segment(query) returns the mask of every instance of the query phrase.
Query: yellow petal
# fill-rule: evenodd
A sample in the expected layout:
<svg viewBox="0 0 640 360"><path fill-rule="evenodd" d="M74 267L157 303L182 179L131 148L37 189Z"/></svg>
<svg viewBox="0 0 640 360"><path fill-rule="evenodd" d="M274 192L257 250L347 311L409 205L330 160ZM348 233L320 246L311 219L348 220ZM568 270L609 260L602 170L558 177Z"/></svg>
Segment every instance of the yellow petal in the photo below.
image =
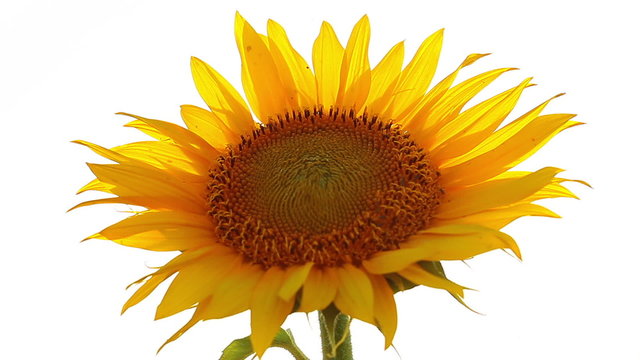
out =
<svg viewBox="0 0 640 360"><path fill-rule="evenodd" d="M240 313L249 309L251 297L254 290L264 272L260 266L242 262L236 263L212 291L212 306L209 306L203 313L203 319L215 319L222 318Z"/></svg>
<svg viewBox="0 0 640 360"><path fill-rule="evenodd" d="M527 203L518 203L510 206L494 209L484 211L470 215L452 219L439 220L437 219L430 225L434 226L438 226L450 224L476 224L495 229L500 229L518 218L525 216L539 216L559 218L560 216L548 209L539 205Z"/></svg>
<svg viewBox="0 0 640 360"><path fill-rule="evenodd" d="M114 197L110 198L107 198L91 200L79 203L68 210L68 212L82 207L94 205L99 204L114 204L114 203L135 205L140 206L146 207L144 200L144 197Z"/></svg>
<svg viewBox="0 0 640 360"><path fill-rule="evenodd" d="M279 266L275 266L268 269L260 280L253 293L251 301L251 340L253 349L260 358L272 342L281 325L292 310L294 302L293 298L287 301L277 295L285 280L285 272Z"/></svg>
<svg viewBox="0 0 640 360"><path fill-rule="evenodd" d="M197 260L213 250L210 248L202 248L198 249L186 251L171 260L155 272L135 282L134 284L145 281L127 301L122 308L122 314L129 308L137 304L144 299L157 288L157 286L183 267Z"/></svg>
<svg viewBox="0 0 640 360"><path fill-rule="evenodd" d="M420 143L426 148L431 149L435 139L434 135L444 126L457 116L465 105L483 89L504 73L515 69L511 68L503 68L486 72L476 76L461 83L448 90L439 101L434 104L430 112L424 120L425 126L423 129L415 134L416 142Z"/></svg>
<svg viewBox="0 0 640 360"><path fill-rule="evenodd" d="M403 71L394 91L395 95L391 103L392 109L386 113L394 119L408 108L415 106L428 89L436 70L443 40L444 29L441 29L425 39L417 51L414 57Z"/></svg>
<svg viewBox="0 0 640 360"><path fill-rule="evenodd" d="M93 190L94 191L99 191L111 194L114 194L113 191L116 186L115 185L103 182L98 179L94 179L82 187L78 190L77 194L80 194L84 192Z"/></svg>
<svg viewBox="0 0 640 360"><path fill-rule="evenodd" d="M367 103L367 112L374 115L380 114L388 105L391 101L393 97L395 86L399 78L404 58L404 42L400 42L390 49L390 50L375 68L371 71L371 89L368 96Z"/></svg>
<svg viewBox="0 0 640 360"><path fill-rule="evenodd" d="M340 84L340 72L344 51L333 29L329 23L323 22L318 36L313 45L313 65L316 79L317 97L317 102L325 108L335 105Z"/></svg>
<svg viewBox="0 0 640 360"><path fill-rule="evenodd" d="M447 279L427 271L417 264L413 264L398 272L401 276L410 281L417 284L439 289L442 289L462 297L464 296L464 291L466 288L455 283Z"/></svg>
<svg viewBox="0 0 640 360"><path fill-rule="evenodd" d="M341 267L336 268L336 272L338 279L338 290L334 302L336 306L342 313L375 325L373 314L374 304L372 285L366 273L350 264L346 264Z"/></svg>
<svg viewBox="0 0 640 360"><path fill-rule="evenodd" d="M231 130L224 122L213 113L207 110L191 105L181 105L181 115L183 120L189 129L204 139L215 148L221 151L225 151L227 144L235 143L240 139L238 135Z"/></svg>
<svg viewBox="0 0 640 360"><path fill-rule="evenodd" d="M334 269L327 267L322 268L316 267L312 267L303 286L303 290L300 304L297 311L304 312L309 312L317 310L323 310L333 302L337 291L337 276Z"/></svg>
<svg viewBox="0 0 640 360"><path fill-rule="evenodd" d="M116 195L126 197L146 197L166 200L166 207L174 209L183 209L190 212L206 213L204 194L206 190L206 184L188 184L180 181L166 172L121 164L87 164L96 177L102 182L110 184L109 192Z"/></svg>
<svg viewBox="0 0 640 360"><path fill-rule="evenodd" d="M202 216L176 211L168 211L156 212L146 211L125 219L104 229L98 233L89 237L88 239L104 239L113 241L122 245L157 251L168 251L185 250L210 245L215 241L216 237L210 218L206 215Z"/></svg>
<svg viewBox="0 0 640 360"><path fill-rule="evenodd" d="M144 207L150 210L163 211L173 211L178 210L184 212L193 213L198 215L202 215L202 208L198 207L184 207L171 202L176 199L169 198L136 196L117 196L119 197L106 198L86 201L78 204L68 210L70 211L87 206L101 204L126 204Z"/></svg>
<svg viewBox="0 0 640 360"><path fill-rule="evenodd" d="M467 161L477 156L492 150L517 133L533 121L538 118L542 111L547 106L549 102L564 94L558 94L539 105L520 117L496 131L470 151L454 159L449 160L442 164L443 167L451 167Z"/></svg>
<svg viewBox="0 0 640 360"><path fill-rule="evenodd" d="M370 36L370 27L368 18L365 14L361 19L354 27L349 40L345 49L340 72L340 84L337 96L336 105L348 111L352 109L357 113L365 104L370 89L371 81L371 71L368 56L368 51Z"/></svg>
<svg viewBox="0 0 640 360"><path fill-rule="evenodd" d="M199 158L204 162L213 163L220 153L203 139L194 133L176 124L158 120L144 118L136 115L125 113L118 113L116 114L129 116L137 119L125 125L126 126L136 128L148 134L150 129L159 135L155 136L162 141L169 141L183 148L183 150L190 153L189 157L193 159Z"/></svg>
<svg viewBox="0 0 640 360"><path fill-rule="evenodd" d="M481 226L468 224L458 224L431 228L412 237L402 245L402 249L380 252L362 263L369 272L376 274L386 274L400 271L419 261L463 260L496 249L511 249L517 257L521 257L519 249L514 240L508 235L493 229L486 228Z"/></svg>
<svg viewBox="0 0 640 360"><path fill-rule="evenodd" d="M140 145L137 143L126 144L112 149L108 149L85 141L78 140L74 142L88 147L96 153L121 165L111 166L107 165L107 172L109 172L109 167L119 170L129 169L139 173L148 173L158 175L175 183L186 183L193 184L200 183L205 184L206 180L199 174L206 174L209 168L208 163L201 162L196 159L191 159L183 153L176 152L172 154L162 153L153 153L158 148L152 145L150 146ZM179 151L179 147L169 143L151 142L153 144L163 144ZM112 186L108 192L112 193L119 190ZM125 185L126 180L123 182L120 175L120 185ZM103 177L100 181L109 182Z"/></svg>
<svg viewBox="0 0 640 360"><path fill-rule="evenodd" d="M210 158L203 162L202 157L192 157L193 153L185 150L181 147L169 142L155 141L144 141L140 142L129 143L110 149L132 159L138 160L158 168L163 169L171 170L172 174L185 178L192 178L176 172L178 170L197 175L207 174L211 166Z"/></svg>
<svg viewBox="0 0 640 360"><path fill-rule="evenodd" d="M530 77L517 86L480 103L464 112L442 128L435 136L435 140L433 144L433 149L430 154L437 164L441 164L444 160L461 155L471 150L485 139L498 127L514 108L520 96L525 88L529 86Z"/></svg>
<svg viewBox="0 0 640 360"><path fill-rule="evenodd" d="M392 345L393 340L397 327L397 310L393 292L383 276L371 275L369 277L373 289L374 301L374 315L377 325L385 338L385 349Z"/></svg>
<svg viewBox="0 0 640 360"><path fill-rule="evenodd" d="M575 115L561 114L553 114L539 117L491 151L487 152L458 165L441 169L442 176L440 181L448 186L462 186L477 183L494 177L516 165L528 157L558 133L567 128L566 124Z"/></svg>
<svg viewBox="0 0 640 360"><path fill-rule="evenodd" d="M245 64L243 49L243 37L244 27L246 20L236 11L234 27L235 38L241 59L241 79L245 95L255 115L260 116L261 112L259 108L259 103L256 92L254 88L248 68Z"/></svg>
<svg viewBox="0 0 640 360"><path fill-rule="evenodd" d="M269 42L272 55L276 65L280 74L289 74L285 83L283 76L283 82L287 88L292 88L297 99L297 104L303 108L311 108L316 105L317 96L316 91L315 77L309 66L304 59L292 46L283 28L273 20L269 20L267 25Z"/></svg>
<svg viewBox="0 0 640 360"><path fill-rule="evenodd" d="M126 127L132 127L159 141L170 142L173 140L167 136L163 134L155 128L139 120L135 120L123 125Z"/></svg>
<svg viewBox="0 0 640 360"><path fill-rule="evenodd" d="M191 64L192 75L197 89L203 99L215 116L232 131L238 135L252 131L255 127L255 123L245 102L240 95L227 80L206 63L195 57L191 57Z"/></svg>
<svg viewBox="0 0 640 360"><path fill-rule="evenodd" d="M450 191L445 194L435 216L437 218L443 219L463 216L471 214L495 207L505 206L519 201L533 194L551 182L555 175L562 170L555 168L547 167L520 178L492 180L476 185L456 191Z"/></svg>
<svg viewBox="0 0 640 360"><path fill-rule="evenodd" d="M85 146L89 148L97 154L115 162L123 164L131 164L135 165L142 166L148 165L130 158L121 154L118 152L113 150L107 149L98 145L82 140L76 140L71 142Z"/></svg>
<svg viewBox="0 0 640 360"><path fill-rule="evenodd" d="M404 125L405 129L413 133L425 128L424 120L432 110L433 106L445 95L453 83L461 69L472 64L479 59L490 54L471 54L459 65L457 69L446 77L428 92L413 109L409 108L403 113L396 117L397 122Z"/></svg>
<svg viewBox="0 0 640 360"><path fill-rule="evenodd" d="M578 199L580 198L574 194L574 193L565 187L560 184L556 183L552 183L545 186L533 194L522 200L522 202L530 202L539 200L543 199L556 198L564 198L562 197Z"/></svg>
<svg viewBox="0 0 640 360"><path fill-rule="evenodd" d="M554 177L551 182L533 194L518 202L519 203L531 203L531 202L543 199L565 197L579 199L574 193L562 185L561 184L565 182L576 182L591 187L588 183L578 180ZM492 180L510 179L521 178L532 173L528 171L508 171L497 176Z"/></svg>
<svg viewBox="0 0 640 360"><path fill-rule="evenodd" d="M180 338L183 334L200 321L204 320L203 313L209 307L209 303L210 299L206 299L199 304L191 319L180 329L173 335L158 349L158 353L168 344Z"/></svg>
<svg viewBox="0 0 640 360"><path fill-rule="evenodd" d="M192 183L199 182L205 182L200 175L208 172L210 166L209 162L201 162L196 159L192 159L176 145L157 141L126 144L112 149L108 149L86 141L78 140L73 142L86 146L98 154L110 160L114 161L132 168L134 167L154 172L158 169L163 169L173 177Z"/></svg>
<svg viewBox="0 0 640 360"><path fill-rule="evenodd" d="M158 307L155 316L156 320L176 314L187 309L193 305L211 296L213 291L230 270L233 265L241 261L241 257L234 252L228 250L223 252L211 253L197 261L181 269L170 285Z"/></svg>
<svg viewBox="0 0 640 360"><path fill-rule="evenodd" d="M246 20L237 13L236 18L236 24L242 23L236 26L236 36L242 61L243 73L243 84L251 106L260 119L264 122L291 109L293 100L288 97L276 65L266 43Z"/></svg>
<svg viewBox="0 0 640 360"><path fill-rule="evenodd" d="M277 294L284 300L290 300L298 291L302 286L306 280L313 265L313 262L309 262L304 265L292 266L288 267L285 274L285 279L281 288Z"/></svg>

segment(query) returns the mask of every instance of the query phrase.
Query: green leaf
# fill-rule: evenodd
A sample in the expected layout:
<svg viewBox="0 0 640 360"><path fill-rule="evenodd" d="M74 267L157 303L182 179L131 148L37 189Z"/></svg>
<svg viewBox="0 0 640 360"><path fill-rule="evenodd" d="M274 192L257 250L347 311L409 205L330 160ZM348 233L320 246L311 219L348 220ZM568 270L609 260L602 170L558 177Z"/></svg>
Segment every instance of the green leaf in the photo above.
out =
<svg viewBox="0 0 640 360"><path fill-rule="evenodd" d="M250 335L244 338L237 339L232 342L224 349L220 360L243 360L250 356L254 353L250 339ZM289 329L286 330L280 329L273 340L271 347L279 347L285 349L293 356L295 360L309 360L296 345L292 334Z"/></svg>
<svg viewBox="0 0 640 360"><path fill-rule="evenodd" d="M408 280L395 273L391 273L384 275L387 282L391 288L394 294L398 292L408 290L418 285L414 284Z"/></svg>
<svg viewBox="0 0 640 360"><path fill-rule="evenodd" d="M253 349L251 344L250 337L244 337L246 338L237 339L233 341L224 349L220 360L243 360L254 353Z"/></svg>
<svg viewBox="0 0 640 360"><path fill-rule="evenodd" d="M439 276L446 279L447 278L445 274L444 269L440 261L420 261L418 264L425 270L437 276Z"/></svg>

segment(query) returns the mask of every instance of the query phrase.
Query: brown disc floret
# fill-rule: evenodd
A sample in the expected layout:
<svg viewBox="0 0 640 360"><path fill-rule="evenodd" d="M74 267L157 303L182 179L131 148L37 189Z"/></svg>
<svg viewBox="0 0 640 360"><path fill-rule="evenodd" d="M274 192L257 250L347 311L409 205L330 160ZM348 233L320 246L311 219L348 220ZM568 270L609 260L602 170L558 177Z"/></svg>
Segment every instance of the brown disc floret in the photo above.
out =
<svg viewBox="0 0 640 360"><path fill-rule="evenodd" d="M242 253L249 261L268 267L278 265L284 266L309 262L330 266L348 263L357 264L378 252L397 248L401 242L427 226L443 192L438 182L438 173L431 164L427 153L411 139L410 135L399 126L365 115L357 116L352 112L333 110L326 112L319 110L287 113L261 126L218 159L218 165L210 171L209 197L210 213L215 224L220 242Z"/></svg>

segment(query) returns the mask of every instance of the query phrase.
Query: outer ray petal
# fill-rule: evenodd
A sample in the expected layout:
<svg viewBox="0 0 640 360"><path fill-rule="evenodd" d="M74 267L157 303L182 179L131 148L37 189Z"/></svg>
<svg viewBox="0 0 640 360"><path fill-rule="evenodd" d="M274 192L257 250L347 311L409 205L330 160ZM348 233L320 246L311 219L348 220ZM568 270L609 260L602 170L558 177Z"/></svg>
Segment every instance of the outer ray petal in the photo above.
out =
<svg viewBox="0 0 640 360"><path fill-rule="evenodd" d="M455 166L441 169L442 174L441 181L451 186L461 186L478 183L496 176L508 170L525 159L547 142L556 134L569 127L578 123L567 123L575 115L563 114L555 114L539 117L513 136L495 148L463 163Z"/></svg>
<svg viewBox="0 0 640 360"><path fill-rule="evenodd" d="M212 146L220 151L224 151L227 144L235 143L240 137L234 132L219 118L213 113L207 110L191 105L181 105L181 115L183 120L189 129L207 141Z"/></svg>
<svg viewBox="0 0 640 360"><path fill-rule="evenodd" d="M106 198L86 201L78 204L66 211L71 211L82 207L100 204L126 204L144 207L150 210L161 211L175 211L177 210L189 213L202 214L202 208L184 207L179 204L174 203L174 198L151 197L141 196L117 196L119 197Z"/></svg>
<svg viewBox="0 0 640 360"><path fill-rule="evenodd" d="M337 290L337 275L334 269L329 267L320 268L318 267L313 267L310 271L306 280L303 286L303 290L300 304L297 311L304 312L308 312L325 309L335 298Z"/></svg>
<svg viewBox="0 0 640 360"><path fill-rule="evenodd" d="M513 205L500 208L492 209L466 216L450 219L432 221L432 226L438 226L450 224L476 224L495 229L500 229L518 218L525 216L540 216L557 218L561 217L549 209L539 205L521 202Z"/></svg>
<svg viewBox="0 0 640 360"><path fill-rule="evenodd" d="M278 69L264 40L238 13L236 19L236 37L242 60L243 72L243 83L250 105L259 118L264 122L270 118L296 107L295 100L289 97L282 82Z"/></svg>
<svg viewBox="0 0 640 360"><path fill-rule="evenodd" d="M97 154L115 162L123 164L127 164L140 166L148 168L149 164L133 159L119 153L119 152L105 148L87 141L80 140L76 140L72 142L88 147Z"/></svg>
<svg viewBox="0 0 640 360"><path fill-rule="evenodd" d="M365 104L370 89L371 81L371 71L368 56L368 51L370 36L370 27L368 18L365 14L361 19L354 27L346 47L342 61L340 73L340 84L337 96L336 105L345 109L353 109L354 112L359 112Z"/></svg>
<svg viewBox="0 0 640 360"><path fill-rule="evenodd" d="M279 296L284 300L289 300L295 295L305 282L313 265L313 262L309 262L304 265L291 266L286 269L284 282L278 293Z"/></svg>
<svg viewBox="0 0 640 360"><path fill-rule="evenodd" d="M190 212L206 212L204 197L205 186L200 186L183 182L162 171L155 171L134 166L121 164L87 164L90 169L100 181L111 185L111 188L104 188L111 193L123 197L148 197L152 199L167 199L166 207L176 209L183 209Z"/></svg>
<svg viewBox="0 0 640 360"><path fill-rule="evenodd" d="M455 164L461 163L481 153L493 142L499 143L502 141L492 140L499 134L503 134L508 128L511 134L514 134L527 124L537 118L550 101L564 94L558 94L534 108L514 121L486 137L486 133L496 130L494 128L486 127L482 127L482 123L468 131L474 135L465 136L455 140L448 142L448 144L442 146L442 151L438 156L444 159L448 159L441 164L442 167L449 167ZM465 150L464 151L456 150L457 148ZM459 156L456 158L451 158L454 156ZM441 151L439 149L433 151Z"/></svg>
<svg viewBox="0 0 640 360"><path fill-rule="evenodd" d="M280 73L290 72L291 85L294 90L298 105L304 108L311 108L316 105L316 99L317 97L315 79L314 75L306 61L291 45L285 31L279 24L272 20L269 20L267 25L269 42L273 58Z"/></svg>
<svg viewBox="0 0 640 360"><path fill-rule="evenodd" d="M173 335L158 349L158 353L168 344L180 338L183 334L200 321L204 319L203 312L208 308L210 299L206 299L198 305L191 319L180 329Z"/></svg>
<svg viewBox="0 0 640 360"><path fill-rule="evenodd" d="M409 109L396 117L396 122L403 124L408 131L413 132L420 130L424 127L424 119L427 117L435 103L441 99L450 88L457 76L460 70L472 64L479 59L490 54L471 54L465 58L465 59L454 72L450 74L441 81L422 98L419 104L412 109Z"/></svg>
<svg viewBox="0 0 640 360"><path fill-rule="evenodd" d="M253 293L251 301L251 340L254 350L259 358L262 356L266 350L271 344L275 335L286 318L291 313L294 303L294 298L286 301L281 298L278 293L285 280L285 272L280 268L275 266L268 269L260 280Z"/></svg>
<svg viewBox="0 0 640 360"><path fill-rule="evenodd" d="M137 119L125 125L136 128L146 133L155 135L155 137L162 141L169 141L181 147L184 151L189 152L189 157L193 159L199 158L204 162L212 162L218 157L219 152L196 134L178 125L172 123L156 120L144 118L139 116L126 113L117 113L120 115L125 115Z"/></svg>
<svg viewBox="0 0 640 360"><path fill-rule="evenodd" d="M457 116L465 105L482 90L501 75L506 72L515 69L511 68L497 69L480 74L457 85L445 92L443 96L436 102L423 120L423 129L413 132L417 143L422 145L427 149L431 149L435 140L434 135L444 126Z"/></svg>
<svg viewBox="0 0 640 360"><path fill-rule="evenodd" d="M492 150L524 128L526 126L539 117L541 113L551 100L563 95L564 94L559 94L546 101L536 107L520 117L496 131L470 151L454 159L445 162L442 166L450 167L467 161L479 155Z"/></svg>
<svg viewBox="0 0 640 360"><path fill-rule="evenodd" d="M93 190L94 191L99 191L111 194L115 194L113 192L116 187L115 185L103 182L98 179L94 179L82 187L80 188L76 194L80 194L84 192Z"/></svg>
<svg viewBox="0 0 640 360"><path fill-rule="evenodd" d="M313 45L313 65L316 77L317 99L318 104L326 108L333 106L336 102L338 90L340 86L340 72L344 51L333 29L329 23L323 22L318 36Z"/></svg>
<svg viewBox="0 0 640 360"><path fill-rule="evenodd" d="M336 273L338 277L338 289L334 303L341 312L363 321L374 324L374 304L373 291L371 283L366 273L350 264L346 264L341 267L336 268Z"/></svg>
<svg viewBox="0 0 640 360"><path fill-rule="evenodd" d="M172 180L182 183L189 183L194 184L203 182L202 177L195 174L204 174L208 172L208 168L207 164L189 159L185 153L181 152L179 147L168 143L150 142L149 147L139 143L132 143L123 145L112 149L109 149L84 141L79 140L74 142L88 147L96 153L108 159L121 164L125 167L131 169L139 168L140 171L148 171L153 173L166 172ZM165 147L157 146L157 144L167 145Z"/></svg>
<svg viewBox="0 0 640 360"><path fill-rule="evenodd" d="M282 85L282 90L286 100L290 105L292 109L298 109L302 106L299 101L302 95L298 89L298 86L295 82L291 70L287 64L283 54L272 38L259 34L259 35L263 40L270 52L274 64L278 70L278 75Z"/></svg>
<svg viewBox="0 0 640 360"><path fill-rule="evenodd" d="M259 108L259 104L256 92L251 79L251 76L248 69L245 65L245 61L242 49L244 27L246 20L237 12L236 12L234 29L235 37L241 60L241 79L246 99L247 98L248 102L256 115L260 116L261 113Z"/></svg>
<svg viewBox="0 0 640 360"><path fill-rule="evenodd" d="M573 192L561 185L557 183L552 183L547 185L533 194L522 200L522 202L530 202L544 199L555 198L564 198L562 197L578 199L580 198L573 193Z"/></svg>
<svg viewBox="0 0 640 360"><path fill-rule="evenodd" d="M185 178L194 178L176 172L175 170L183 171L189 174L203 175L207 173L210 167L210 161L202 162L200 157L196 158L191 157L192 153L185 151L180 147L169 142L151 141L138 142L130 143L112 148L113 151L130 158L144 162L157 168L171 170L172 173Z"/></svg>
<svg viewBox="0 0 640 360"><path fill-rule="evenodd" d="M156 173L160 170L167 173L173 178L180 182L195 183L203 182L202 177L198 174L206 174L209 169L208 163L201 162L196 159L190 159L186 153L181 151L181 147L168 143L162 143L157 141L125 144L111 149L107 149L98 145L85 141L78 140L73 142L86 146L99 155L130 168L138 168Z"/></svg>
<svg viewBox="0 0 640 360"><path fill-rule="evenodd" d="M390 118L394 119L408 108L414 106L421 98L425 93L429 86L436 70L443 40L444 29L441 29L424 40L413 58L402 73L394 91L395 95L387 112Z"/></svg>
<svg viewBox="0 0 640 360"><path fill-rule="evenodd" d="M441 219L464 216L495 207L504 206L517 202L533 194L551 182L556 174L562 170L555 168L547 167L520 178L494 180L483 183L451 193L446 194L439 208L435 217Z"/></svg>
<svg viewBox="0 0 640 360"><path fill-rule="evenodd" d="M256 127L248 107L240 95L228 81L211 67L203 61L195 57L191 57L191 64L192 75L197 89L203 99L218 120L227 126L230 130L237 134L248 133Z"/></svg>
<svg viewBox="0 0 640 360"><path fill-rule="evenodd" d="M377 325L385 338L385 349L392 345L393 340L397 327L397 310L393 292L383 276L373 275L369 274L369 278L372 286L374 299L374 315Z"/></svg>
<svg viewBox="0 0 640 360"><path fill-rule="evenodd" d="M496 249L511 249L517 256L521 257L518 246L510 236L504 233L477 225L465 224L458 224L431 228L411 237L409 241L403 244L401 249L382 252L363 262L364 269L375 274L386 274L400 271L419 261L463 260Z"/></svg>
<svg viewBox="0 0 640 360"><path fill-rule="evenodd" d="M155 212L147 211L130 217L110 226L91 236L87 239L104 239L113 241L122 245L157 251L168 251L185 250L212 245L216 236L210 220L206 215L199 216L178 211L169 211Z"/></svg>
<svg viewBox="0 0 640 360"><path fill-rule="evenodd" d="M204 319L215 319L222 318L240 313L249 309L252 295L257 284L264 273L260 266L242 262L236 263L219 284L212 291L212 302L202 314Z"/></svg>
<svg viewBox="0 0 640 360"><path fill-rule="evenodd" d="M146 207L145 203L146 197L113 197L111 198L107 198L91 200L82 202L74 206L68 210L68 212L79 208L92 205L103 204L126 204ZM158 203L162 210L168 210L164 204Z"/></svg>
<svg viewBox="0 0 640 360"><path fill-rule="evenodd" d="M155 317L156 320L176 314L187 309L193 305L211 296L212 289L216 288L224 277L231 269L234 264L241 261L241 257L229 249L213 254L211 254L197 262L181 269L167 290L157 309Z"/></svg>
<svg viewBox="0 0 640 360"><path fill-rule="evenodd" d="M590 186L589 184L583 181L563 178L554 177L551 182L532 195L520 201L519 203L530 203L538 200L550 198L566 197L578 199L578 197L571 191L562 185L561 184L565 182L576 182L586 186ZM508 171L494 178L493 180L510 179L521 178L533 173L526 171Z"/></svg>
<svg viewBox="0 0 640 360"><path fill-rule="evenodd" d="M464 154L480 143L498 127L514 108L520 96L525 88L529 86L530 78L524 81L518 86L486 100L466 111L446 125L436 134L433 149L430 153L432 157L439 165L443 159L447 159Z"/></svg>
<svg viewBox="0 0 640 360"><path fill-rule="evenodd" d="M462 298L464 297L464 291L466 288L455 283L445 278L436 275L424 269L419 264L413 264L398 272L399 275L414 283L434 288L445 290Z"/></svg>
<svg viewBox="0 0 640 360"><path fill-rule="evenodd" d="M176 272L207 254L213 251L219 251L217 247L213 247L201 248L193 250L189 250L182 253L171 260L155 272L135 282L129 286L133 285L140 282L145 281L127 301L122 308L122 314L129 308L137 304L146 298L150 293L154 291L157 286L163 282Z"/></svg>
<svg viewBox="0 0 640 360"><path fill-rule="evenodd" d="M367 103L367 112L376 115L382 112L388 105L392 98L396 84L399 78L404 58L404 42L400 42L390 49L390 50L375 68L371 71L371 89L368 96Z"/></svg>

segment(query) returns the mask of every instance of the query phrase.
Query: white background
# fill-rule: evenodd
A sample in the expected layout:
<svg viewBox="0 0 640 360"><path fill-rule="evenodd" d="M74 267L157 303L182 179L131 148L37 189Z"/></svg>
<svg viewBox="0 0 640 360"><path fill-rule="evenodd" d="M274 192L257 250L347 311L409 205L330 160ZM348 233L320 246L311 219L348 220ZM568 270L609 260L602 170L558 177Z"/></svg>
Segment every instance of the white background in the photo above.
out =
<svg viewBox="0 0 640 360"><path fill-rule="evenodd" d="M0 7L0 90L2 215L0 258L0 359L215 359L230 340L249 334L248 314L200 324L155 356L156 349L191 316L186 312L165 320L152 321L162 290L121 317L119 309L131 293L123 287L173 256L128 248L97 240L80 243L81 239L125 216L126 207L105 205L65 213L73 204L99 195L73 193L93 177L83 163L103 161L70 140L85 139L108 147L143 138L134 130L120 127L128 120L113 113L123 111L179 122L179 104L203 104L191 83L188 58L193 54L209 62L239 88L239 60L233 40L234 11L238 10L261 32L271 17L288 29L291 41L308 58L322 19L332 23L344 44L352 27L363 14L369 14L372 26L371 59L375 64L395 42L406 40L408 58L425 37L444 26L447 33L436 81L454 69L469 52L493 52L460 75L464 78L494 67L519 67L480 95L485 98L532 76L539 86L527 90L515 113L521 113L561 91L568 95L554 101L547 112L575 112L586 125L562 133L521 168L535 170L547 165L568 169L564 176L588 180L595 189L571 185L583 200L557 199L544 203L565 218L561 219L524 219L505 229L518 240L525 258L522 263L498 251L447 267L452 278L479 291L469 293L467 303L485 316L469 312L442 291L423 288L396 295L400 320L394 350L383 352L383 338L374 327L356 322L352 328L356 359L640 359L640 317L638 287L640 239L638 235L638 82L638 21L631 1L386 1L290 1L116 1L3 1ZM292 327L301 346L314 359L319 359L319 342L315 316L292 315L284 326ZM263 359L286 359L285 353L270 349Z"/></svg>

